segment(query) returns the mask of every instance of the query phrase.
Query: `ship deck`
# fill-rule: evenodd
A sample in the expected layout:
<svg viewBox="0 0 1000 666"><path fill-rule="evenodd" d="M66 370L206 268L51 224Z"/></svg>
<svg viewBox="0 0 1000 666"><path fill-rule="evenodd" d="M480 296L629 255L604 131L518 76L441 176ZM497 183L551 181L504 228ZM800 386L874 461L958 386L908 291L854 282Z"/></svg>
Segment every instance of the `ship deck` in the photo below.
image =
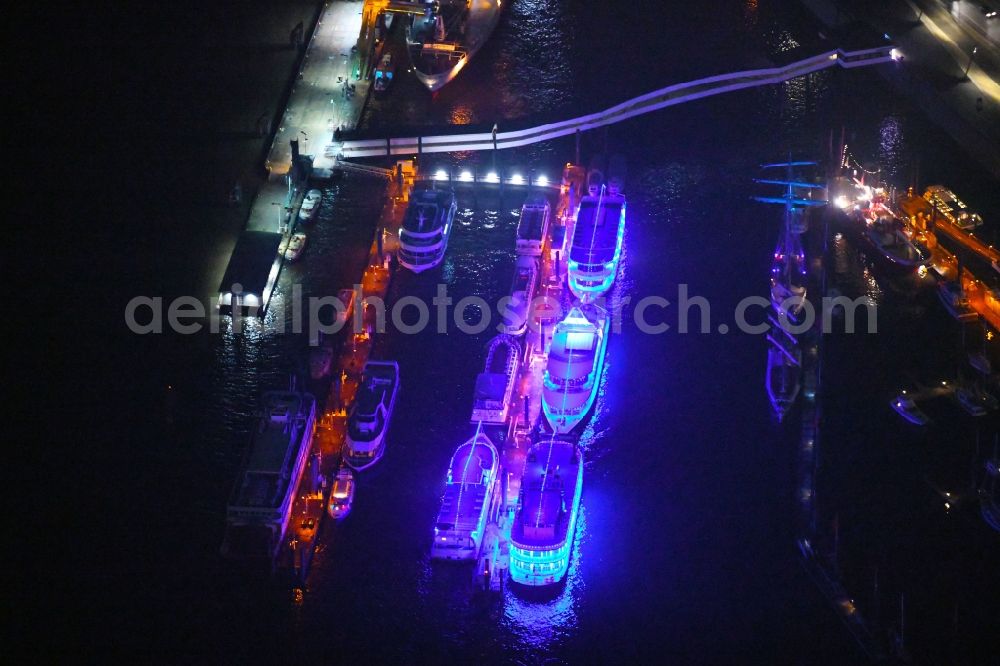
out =
<svg viewBox="0 0 1000 666"><path fill-rule="evenodd" d="M499 17L501 6L497 0L471 0L465 28L465 47L470 57L487 41Z"/></svg>
<svg viewBox="0 0 1000 666"><path fill-rule="evenodd" d="M517 238L521 240L536 241L541 241L543 237L543 229L547 211L542 202L534 202L527 202L523 208L517 227Z"/></svg>
<svg viewBox="0 0 1000 666"><path fill-rule="evenodd" d="M577 456L575 443L551 437L536 443L529 452L521 483L523 490L522 506L511 528L511 538L517 545L532 548L554 547L562 544L567 537L573 500L576 493L580 460Z"/></svg>
<svg viewBox="0 0 1000 666"><path fill-rule="evenodd" d="M266 396L262 407L268 412L261 418L262 430L259 425L252 437L245 466L240 476L230 505L242 507L274 508L281 505L288 491L288 486L292 479L292 471L306 436L304 429L309 413L315 404L315 398L307 394L282 393ZM270 410L282 406L288 406L288 420L295 424L294 430L288 432L286 420L272 420Z"/></svg>
<svg viewBox="0 0 1000 666"><path fill-rule="evenodd" d="M622 210L625 204L623 198L605 196L600 205L599 214L596 201L583 203L578 213L570 256L573 260L588 264L603 263L612 260L618 245L618 235Z"/></svg>

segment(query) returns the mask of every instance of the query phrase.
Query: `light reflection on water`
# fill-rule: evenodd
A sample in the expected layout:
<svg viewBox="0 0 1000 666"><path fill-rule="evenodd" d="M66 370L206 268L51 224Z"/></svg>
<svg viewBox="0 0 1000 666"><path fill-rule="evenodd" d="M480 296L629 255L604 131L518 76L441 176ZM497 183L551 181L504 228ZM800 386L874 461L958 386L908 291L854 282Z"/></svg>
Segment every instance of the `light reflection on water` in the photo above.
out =
<svg viewBox="0 0 1000 666"><path fill-rule="evenodd" d="M588 539L586 497L586 476L585 472L583 497L579 511L569 567L564 582L555 588L555 597L545 598L547 591L519 589L512 585L506 587L503 602L504 625L520 644L518 650L535 658L550 651L552 647L572 637L577 624L577 608L583 601L586 588L582 572L586 564L585 546Z"/></svg>
<svg viewBox="0 0 1000 666"><path fill-rule="evenodd" d="M898 183L904 174L908 151L904 138L903 121L898 115L888 115L882 120L878 132L879 138L878 161L885 177L889 182Z"/></svg>

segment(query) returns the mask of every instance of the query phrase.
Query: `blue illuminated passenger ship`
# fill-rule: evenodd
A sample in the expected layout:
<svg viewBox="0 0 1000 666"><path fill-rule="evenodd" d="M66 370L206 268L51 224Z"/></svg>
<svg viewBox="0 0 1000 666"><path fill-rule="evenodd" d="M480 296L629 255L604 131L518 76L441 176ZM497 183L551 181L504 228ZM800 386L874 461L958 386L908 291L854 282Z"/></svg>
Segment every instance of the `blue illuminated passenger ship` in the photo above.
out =
<svg viewBox="0 0 1000 666"><path fill-rule="evenodd" d="M620 175L614 172L605 184L602 172L597 168L592 168L588 176L588 194L582 198L577 209L572 240L568 260L568 284L574 295L586 302L601 296L610 289L615 278L621 258L625 226L626 202L621 192L622 181ZM612 166L617 167L613 160Z"/></svg>
<svg viewBox="0 0 1000 666"><path fill-rule="evenodd" d="M511 529L510 558L510 575L513 582L528 586L541 586L559 583L567 573L582 489L583 467L582 452L575 442L562 440L552 436L535 443L528 451L515 517Z"/></svg>
<svg viewBox="0 0 1000 666"><path fill-rule="evenodd" d="M479 554L488 523L496 518L501 499L499 467L500 459L497 449L486 435L477 429L476 434L456 450L449 464L444 494L435 525L431 554L432 559L463 560L475 559Z"/></svg>
<svg viewBox="0 0 1000 666"><path fill-rule="evenodd" d="M245 560L273 560L286 535L296 491L308 458L314 430L316 401L313 395L291 391L272 391L262 395L261 418L251 437L243 468L236 481L227 510L227 529L221 550L224 557Z"/></svg>
<svg viewBox="0 0 1000 666"><path fill-rule="evenodd" d="M568 433L582 421L590 411L595 400L604 364L610 318L607 312L594 305L581 305L571 309L565 319L556 325L553 335L543 379L542 404L544 414L553 431L558 434Z"/></svg>
<svg viewBox="0 0 1000 666"><path fill-rule="evenodd" d="M457 209L456 197L453 191L434 189L414 189L399 232L400 249L398 257L401 264L415 273L419 273L437 266L443 260Z"/></svg>

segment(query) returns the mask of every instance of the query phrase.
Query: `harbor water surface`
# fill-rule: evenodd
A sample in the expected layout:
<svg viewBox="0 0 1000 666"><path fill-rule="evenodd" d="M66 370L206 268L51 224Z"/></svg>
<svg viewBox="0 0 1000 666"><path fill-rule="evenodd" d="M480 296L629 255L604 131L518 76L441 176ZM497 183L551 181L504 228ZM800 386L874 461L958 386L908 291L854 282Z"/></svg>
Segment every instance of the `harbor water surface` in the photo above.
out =
<svg viewBox="0 0 1000 666"><path fill-rule="evenodd" d="M679 334L677 305L663 312L672 330L660 336L640 333L629 313L608 346L607 368L592 419L580 439L586 456L582 509L566 584L545 597L507 589L499 602L476 595L470 569L430 563L430 539L448 460L470 433L471 391L493 328L475 337L455 330L404 335L391 328L379 341L375 355L400 362L402 388L383 461L360 477L355 507L345 523L327 528L301 603L264 586L245 586L218 558L228 499L262 390L286 387L290 375L308 376L306 337L270 331L280 307L245 332L130 340L140 372L127 381L139 408L121 420L130 443L106 454L118 492L133 498L122 506L119 527L130 536L119 566L92 589L128 589L97 602L76 638L90 647L225 656L299 655L330 661L514 660L518 663L624 661L667 655L680 662L850 663L864 659L832 607L798 563L798 412L777 423L765 392L766 340L737 332L733 312L741 298L767 294L771 254L779 232L780 212L750 201L759 163L794 157L826 159L843 130L853 156L881 167L895 185L948 183L995 224L1000 220L1000 189L874 72L833 69L782 84L675 107L581 137L582 158L604 150L626 155L629 208L623 265L614 289L622 297L662 296L676 304L679 284L712 304L712 332ZM836 540L845 583L861 610L889 629L898 625L900 595L906 596L906 647L922 663L973 663L998 641L1000 545L971 500L945 511L941 491L969 495L977 439L987 447L997 429L992 416L977 423L944 404L926 433L909 428L888 407L888 399L907 381L952 378L963 359L961 330L946 315L925 281L885 277L861 252L831 234L830 283L850 297L870 295L878 305L878 334L830 335L825 344L817 531ZM404 75L386 99L372 100L361 123L367 128L426 123L484 123L531 117L571 117L671 83L764 65L799 47L812 54L824 46L800 4L774 1L713 3L513 1L492 38L460 76L432 98ZM459 187L457 224L443 266L420 276L397 272L389 295L431 298L442 281L455 301L472 294L494 303L511 284L515 222L525 191L510 186L502 191ZM283 270L275 302L280 305L298 282L306 295L333 295L359 277L382 204L382 183L350 173L328 185L302 261ZM557 177L577 148L572 138L499 154L501 166ZM491 166L491 154L426 156L420 166ZM186 196L184 183L159 183L165 198Z"/></svg>

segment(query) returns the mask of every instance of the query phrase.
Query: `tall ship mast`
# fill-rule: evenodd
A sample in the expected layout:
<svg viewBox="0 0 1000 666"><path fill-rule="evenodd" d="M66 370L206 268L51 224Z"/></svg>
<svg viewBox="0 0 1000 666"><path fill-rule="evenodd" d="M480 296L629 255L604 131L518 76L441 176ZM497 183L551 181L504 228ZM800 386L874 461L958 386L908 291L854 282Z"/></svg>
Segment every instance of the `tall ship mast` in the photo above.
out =
<svg viewBox="0 0 1000 666"><path fill-rule="evenodd" d="M262 394L260 419L252 434L242 469L237 479L228 505L226 534L221 550L223 556L234 559L273 561L286 535L296 490L306 465L314 432L316 400L312 395L293 391L273 391Z"/></svg>
<svg viewBox="0 0 1000 666"><path fill-rule="evenodd" d="M804 213L806 208L825 205L826 200L812 197L814 191L823 189L824 185L798 180L795 175L795 167L816 166L816 162L800 161L761 165L763 169L784 169L786 174L785 179L756 179L757 183L780 186L785 190L781 197L763 196L753 197L760 202L784 206L783 222L773 257L770 275L770 299L774 316L770 318L771 330L767 337L768 347L765 385L771 405L780 422L792 408L801 391L802 357L797 338L788 329L804 322L807 291L807 266L801 236L807 230L807 221Z"/></svg>
<svg viewBox="0 0 1000 666"><path fill-rule="evenodd" d="M433 92L438 90L455 78L487 40L498 22L503 0L435 0L412 4L423 4L424 10L422 14L413 15L407 33L407 44L413 71L420 82Z"/></svg>
<svg viewBox="0 0 1000 666"><path fill-rule="evenodd" d="M812 190L823 190L824 185L796 180L794 171L797 166L816 166L817 162L801 161L761 165L763 169L780 168L786 169L786 180L756 179L757 183L782 186L786 189L782 197L758 196L753 198L758 202L784 205L783 225L775 251L771 274L771 296L772 306L781 319L786 319L794 323L800 323L806 296L806 261L800 237L806 228L804 208L826 205L826 200L811 198Z"/></svg>

